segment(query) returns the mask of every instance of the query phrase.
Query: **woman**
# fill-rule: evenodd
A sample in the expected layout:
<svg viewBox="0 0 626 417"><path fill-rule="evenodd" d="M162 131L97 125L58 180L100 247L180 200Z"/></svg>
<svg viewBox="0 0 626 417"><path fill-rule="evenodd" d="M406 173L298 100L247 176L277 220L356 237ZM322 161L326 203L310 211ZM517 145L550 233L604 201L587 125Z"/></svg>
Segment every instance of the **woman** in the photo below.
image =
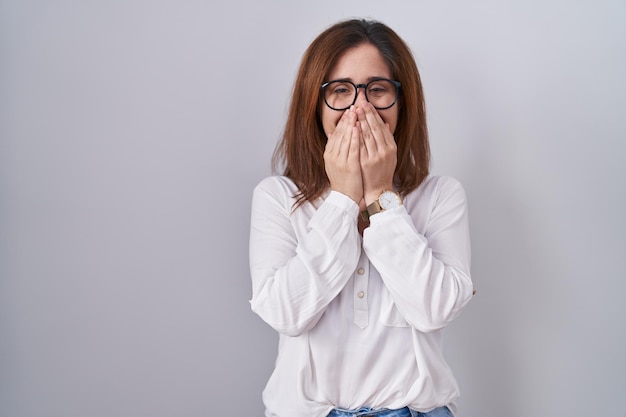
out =
<svg viewBox="0 0 626 417"><path fill-rule="evenodd" d="M429 152L423 95L417 68L408 46L391 29L377 21L351 20L335 24L317 37L306 51L297 76L285 131L274 158L284 166L283 175L266 178L254 190L251 219L250 262L253 287L251 309L279 333L279 349L275 367L263 394L267 416L289 417L360 416L402 417L407 416L451 417L459 391L455 380L442 355L442 329L455 318L473 295L470 274L470 247L466 201L462 186L453 178L429 176Z"/></svg>

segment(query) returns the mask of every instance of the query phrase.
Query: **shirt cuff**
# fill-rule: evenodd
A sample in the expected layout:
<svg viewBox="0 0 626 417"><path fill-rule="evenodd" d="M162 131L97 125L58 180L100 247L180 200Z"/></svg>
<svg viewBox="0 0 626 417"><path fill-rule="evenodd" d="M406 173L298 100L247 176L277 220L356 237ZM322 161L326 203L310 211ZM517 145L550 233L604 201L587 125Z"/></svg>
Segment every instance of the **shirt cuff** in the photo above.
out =
<svg viewBox="0 0 626 417"><path fill-rule="evenodd" d="M352 218L356 219L359 213L359 208L357 204L351 198L344 194L336 191L331 191L325 200L324 204L331 204L348 213Z"/></svg>
<svg viewBox="0 0 626 417"><path fill-rule="evenodd" d="M383 223L390 218L398 216L407 213L406 209L404 205L399 206L391 209L381 211L369 217L370 222L370 226L374 226Z"/></svg>

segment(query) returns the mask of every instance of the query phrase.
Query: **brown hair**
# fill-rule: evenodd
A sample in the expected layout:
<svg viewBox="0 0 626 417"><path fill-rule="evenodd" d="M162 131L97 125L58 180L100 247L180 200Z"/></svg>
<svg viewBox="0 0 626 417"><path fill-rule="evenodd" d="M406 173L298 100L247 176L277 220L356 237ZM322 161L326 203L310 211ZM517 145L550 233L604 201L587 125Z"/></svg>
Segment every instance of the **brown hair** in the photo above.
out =
<svg viewBox="0 0 626 417"><path fill-rule="evenodd" d="M397 145L398 157L394 177L394 185L401 194L405 195L419 186L429 173L430 157L424 98L420 78L414 58L406 43L389 27L379 22L355 19L337 23L323 32L313 41L304 54L295 83L287 120L282 139L276 147L273 158L274 171L282 164L283 174L293 180L299 189L296 206L305 201L312 201L320 197L330 185L325 169L323 155L327 138L323 129L320 116L320 106L324 105L321 95L321 86L339 58L349 49L368 43L377 47L390 69L392 78L401 83L398 122L394 135Z"/></svg>

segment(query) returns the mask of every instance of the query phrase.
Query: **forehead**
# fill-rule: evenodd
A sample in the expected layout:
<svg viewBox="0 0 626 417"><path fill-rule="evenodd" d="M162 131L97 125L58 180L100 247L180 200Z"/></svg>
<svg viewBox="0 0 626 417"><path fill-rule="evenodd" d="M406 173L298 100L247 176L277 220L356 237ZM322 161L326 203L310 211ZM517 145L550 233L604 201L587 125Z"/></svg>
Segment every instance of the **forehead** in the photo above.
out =
<svg viewBox="0 0 626 417"><path fill-rule="evenodd" d="M373 77L378 77L391 78L391 71L378 49L373 44L362 44L344 52L330 71L329 79L350 79L356 82L362 82Z"/></svg>

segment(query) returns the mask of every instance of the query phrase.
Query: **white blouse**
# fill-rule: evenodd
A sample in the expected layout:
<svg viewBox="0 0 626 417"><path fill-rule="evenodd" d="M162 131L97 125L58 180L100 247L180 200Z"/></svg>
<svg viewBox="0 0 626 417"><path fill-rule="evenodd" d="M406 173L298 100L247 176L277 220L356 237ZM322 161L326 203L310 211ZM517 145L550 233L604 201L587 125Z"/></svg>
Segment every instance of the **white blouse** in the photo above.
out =
<svg viewBox="0 0 626 417"><path fill-rule="evenodd" d="M467 207L464 190L458 181L449 177L429 177L415 190L406 196L402 206L373 215L361 238L357 228L358 206L348 196L332 191L314 203L307 202L293 210L297 186L287 177L268 177L253 190L250 242L250 264L253 288L251 309L279 333L279 347L275 368L263 393L267 417L324 417L334 408L352 409L362 407L395 409L405 407L424 412L445 405L455 411L454 402L459 394L457 383L442 354L442 329L457 316L472 296L473 287L470 276L470 245Z"/></svg>

